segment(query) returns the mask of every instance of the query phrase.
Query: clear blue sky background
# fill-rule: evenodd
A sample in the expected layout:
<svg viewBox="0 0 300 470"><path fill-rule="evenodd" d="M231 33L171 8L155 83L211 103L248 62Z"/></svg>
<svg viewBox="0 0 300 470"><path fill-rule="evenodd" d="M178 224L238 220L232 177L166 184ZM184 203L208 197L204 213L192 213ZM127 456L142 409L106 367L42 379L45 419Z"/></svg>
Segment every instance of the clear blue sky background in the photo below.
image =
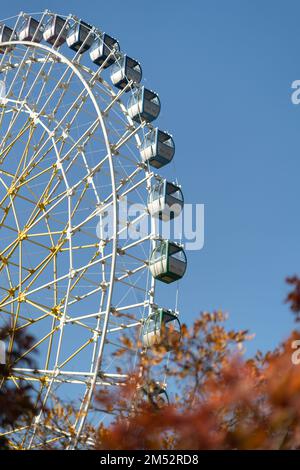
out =
<svg viewBox="0 0 300 470"><path fill-rule="evenodd" d="M147 85L160 92L163 108L159 121L161 126L173 131L176 141L176 170L185 194L186 202L204 202L206 211L205 246L201 252L189 252L189 268L180 288L180 306L183 319L190 322L203 310L222 309L230 313L229 325L236 328L248 328L257 335L248 349L249 354L257 348L265 350L274 346L287 335L293 325L292 316L284 302L287 291L285 276L300 272L300 221L299 212L300 190L299 178L300 172L300 107L291 103L291 83L300 77L300 3L295 0L154 0L150 1L136 0L75 0L62 2L58 0L16 0L1 3L2 18L24 11L40 11L45 8L67 14L71 12L120 39L122 49L141 61Z"/></svg>

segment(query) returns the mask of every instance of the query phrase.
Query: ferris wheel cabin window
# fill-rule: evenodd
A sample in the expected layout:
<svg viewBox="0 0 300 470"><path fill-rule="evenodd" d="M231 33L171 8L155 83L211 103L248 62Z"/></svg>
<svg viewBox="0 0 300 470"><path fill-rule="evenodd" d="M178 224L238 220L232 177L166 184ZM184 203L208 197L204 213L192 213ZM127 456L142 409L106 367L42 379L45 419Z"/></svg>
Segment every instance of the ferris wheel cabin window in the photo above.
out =
<svg viewBox="0 0 300 470"><path fill-rule="evenodd" d="M17 38L16 32L15 34L12 29L7 26L3 24L1 24L0 27L0 43L5 42L7 42L11 40L16 40ZM12 47L2 46L0 46L0 53L4 53L6 49L8 51L12 50Z"/></svg>
<svg viewBox="0 0 300 470"><path fill-rule="evenodd" d="M159 242L155 249L153 251L150 257L150 269L152 276L156 279L168 284L180 279L184 276L186 269L187 265L187 261L185 253L182 247L176 243L168 240L164 240Z"/></svg>
<svg viewBox="0 0 300 470"><path fill-rule="evenodd" d="M18 39L21 41L32 41L38 43L42 42L43 36L43 26L39 21L32 17L26 17L23 22L18 32Z"/></svg>
<svg viewBox="0 0 300 470"><path fill-rule="evenodd" d="M164 179L160 179L159 181L154 184L151 188L149 195L147 208L149 212L152 217L155 217L165 221L171 220L178 216L181 212L183 208L184 202L183 194L179 186Z"/></svg>
<svg viewBox="0 0 300 470"><path fill-rule="evenodd" d="M147 122L151 122L157 118L160 112L161 106L160 101L158 95L154 92L145 88L146 87L142 87L135 90L132 95L129 101L128 106L128 111L129 115L134 121L139 122L145 121Z"/></svg>
<svg viewBox="0 0 300 470"><path fill-rule="evenodd" d="M118 58L112 68L111 76L111 80L114 86L122 90L131 81L136 84L140 83L142 76L142 70L141 66L137 60L131 58L125 55L119 58ZM130 91L129 87L126 91Z"/></svg>
<svg viewBox="0 0 300 470"><path fill-rule="evenodd" d="M115 63L116 59L115 55L110 55L112 51L119 52L120 48L118 41L114 38L105 33L103 33L100 37L95 40L90 50L90 57L92 61L96 64L100 66L105 63L104 68L108 67ZM111 57L108 59L109 56Z"/></svg>
<svg viewBox="0 0 300 470"><path fill-rule="evenodd" d="M68 21L64 19L57 15L53 15L48 21L45 26L43 37L45 41L57 47L61 46L66 40L68 32L69 26Z"/></svg>
<svg viewBox="0 0 300 470"><path fill-rule="evenodd" d="M170 163L174 156L175 152L175 144L172 136L168 133L155 128L150 131L146 134L142 143L140 151L141 157L143 162L148 163L152 166L158 169Z"/></svg>
<svg viewBox="0 0 300 470"><path fill-rule="evenodd" d="M67 43L68 47L77 52L83 53L89 49L92 45L94 41L95 37L93 32L91 31L92 27L87 23L83 21L79 21L72 26L69 31L67 37Z"/></svg>
<svg viewBox="0 0 300 470"><path fill-rule="evenodd" d="M170 310L160 308L153 310L145 321L142 334L142 340L144 347L149 348L155 345L163 345L167 350L171 350L180 339L181 333L181 326L178 317L178 315Z"/></svg>

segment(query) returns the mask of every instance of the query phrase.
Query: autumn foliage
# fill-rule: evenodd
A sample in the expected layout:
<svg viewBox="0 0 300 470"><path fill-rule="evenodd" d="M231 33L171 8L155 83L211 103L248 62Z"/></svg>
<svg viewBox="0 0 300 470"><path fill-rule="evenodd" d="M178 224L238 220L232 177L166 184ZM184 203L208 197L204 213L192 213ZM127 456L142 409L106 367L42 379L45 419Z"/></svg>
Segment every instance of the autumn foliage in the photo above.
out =
<svg viewBox="0 0 300 470"><path fill-rule="evenodd" d="M300 339L300 332L294 331L287 340L274 351L266 354L259 352L252 358L245 358L245 347L251 337L247 331L227 330L226 317L222 312L203 312L190 328L183 324L181 340L173 344L171 350L162 342L144 351L134 373L118 387L105 388L96 396L92 413L106 413L107 417L98 429L88 426L79 447L110 450L165 449L175 450L236 449L300 449L300 365L292 361L295 341ZM10 374L9 368L2 372L2 387L0 391L0 428L12 427L16 421L31 419L34 412L30 389L22 383L19 389L4 380ZM62 404L57 399L52 409L47 410L48 416L44 427L39 430L41 443L50 436L45 429L59 429L66 439L55 438L42 448L66 448L74 430L72 424L76 412L71 403ZM300 320L300 281L296 276L286 280L292 289L286 300L295 316L295 320ZM124 363L130 361L131 350L135 352L137 338L124 337L122 346L116 354L124 356ZM14 352L18 357L33 339L20 334L15 343L17 348ZM169 404L164 394L154 395L159 383L167 381L171 399ZM3 439L0 443L3 449L9 443Z"/></svg>
<svg viewBox="0 0 300 470"><path fill-rule="evenodd" d="M20 380L18 384L14 384L11 380L6 380L11 374L11 368L15 361L21 357L23 353L31 347L33 343L33 338L25 333L23 330L18 330L15 333L13 350L8 355L8 360L6 366L1 365L0 376L0 429L13 429L16 424L21 421L26 424L31 421L36 411L32 393L33 388L24 381ZM0 336L0 340L11 337L11 331L9 327L1 329ZM20 360L19 364L29 367L34 367L34 362L25 357ZM9 447L9 439L5 437L0 437L0 449L5 449Z"/></svg>
<svg viewBox="0 0 300 470"><path fill-rule="evenodd" d="M133 377L118 394L109 397L104 394L98 395L98 402L109 411L113 408L118 411L109 427L101 426L98 431L96 449L107 449L131 450L140 449L190 449L194 450L211 449L300 449L300 366L293 364L291 357L293 352L292 347L294 340L300 339L300 333L293 332L288 340L278 347L274 352L264 355L259 351L254 358L245 360L243 356L244 343L249 337L247 331L226 331L224 324L225 317L222 313L203 313L190 330L184 325L182 341L175 347L170 361L165 368L165 372L172 387L176 392L174 403L159 407L149 400L145 400L142 406L137 406L136 393L136 382L149 377L158 363L163 361L163 348L158 347L143 358L141 367L145 375ZM294 290L289 293L287 300L298 321L300 310L300 281L295 277L287 280Z"/></svg>
<svg viewBox="0 0 300 470"><path fill-rule="evenodd" d="M191 403L166 406L161 409L154 409L149 404L143 410L126 418L118 419L108 428L99 430L97 447L101 449L216 449L283 449L298 448L300 443L300 377L298 369L290 363L290 344L289 340L278 354L270 356L261 369L255 361L242 362L237 359L226 365L218 375L210 378L202 386L203 399L192 405Z"/></svg>
<svg viewBox="0 0 300 470"><path fill-rule="evenodd" d="M288 302L292 311L295 315L295 319L296 321L300 321L300 279L296 276L291 276L293 277L288 277L286 281L289 285L293 286L293 288L288 295L286 299L286 302Z"/></svg>

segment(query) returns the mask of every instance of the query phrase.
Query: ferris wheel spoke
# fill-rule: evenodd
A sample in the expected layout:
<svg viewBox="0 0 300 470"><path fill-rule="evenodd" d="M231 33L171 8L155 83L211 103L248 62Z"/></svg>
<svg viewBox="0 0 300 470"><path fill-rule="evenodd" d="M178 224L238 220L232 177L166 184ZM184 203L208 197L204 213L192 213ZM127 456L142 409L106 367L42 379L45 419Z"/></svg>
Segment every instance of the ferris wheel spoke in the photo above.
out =
<svg viewBox="0 0 300 470"><path fill-rule="evenodd" d="M145 293L147 292L147 289L144 288L136 285L136 284L128 282L123 279L120 279L117 281L125 285L130 288L140 292Z"/></svg>
<svg viewBox="0 0 300 470"><path fill-rule="evenodd" d="M48 71L47 76L51 76L51 73L53 70L54 65L55 61L55 56L51 56L53 55L50 51L47 56L43 59L43 63L30 88L28 92L27 97L29 96L39 79L44 76L45 72L44 73L45 68L49 62L49 61L53 61L52 62ZM64 26L62 28L56 41L57 41L63 32L66 27L68 23L69 19L71 19L71 15L70 15L66 18ZM37 101L38 102L41 97L42 93L43 93L45 84L43 84L40 94ZM56 43L54 43L54 46L56 46ZM59 47L57 47L57 50L59 50Z"/></svg>
<svg viewBox="0 0 300 470"><path fill-rule="evenodd" d="M97 312L86 314L79 316L71 317L66 320L66 323L71 323L74 321L87 320L97 318L105 315L106 311L97 311ZM131 305L125 305L121 307L117 308L113 308L112 307L111 312L117 314L121 317L126 317L126 314L122 313L128 309L139 308L139 307L143 307L148 304L143 302L142 303L138 303ZM132 319L131 315L129 318Z"/></svg>
<svg viewBox="0 0 300 470"><path fill-rule="evenodd" d="M25 315L19 315L19 319L20 319L24 321L28 323L25 324L28 326L32 323L32 319L24 316ZM1 309L1 314L3 313L9 316L13 315L12 314L12 312L5 309ZM19 329L24 329L23 325L16 328L16 332Z"/></svg>
<svg viewBox="0 0 300 470"><path fill-rule="evenodd" d="M24 135L26 131L30 128L31 124L30 120L29 119L24 123L23 127L16 136L7 146L3 148L3 146L6 142L10 133L11 128L8 128L6 134L3 138L0 145L1 157L1 162L2 164L10 151L19 139Z"/></svg>
<svg viewBox="0 0 300 470"><path fill-rule="evenodd" d="M122 193L123 192L119 192L123 187L134 179L140 172L141 168L139 167L132 172L132 174L127 177L126 181L123 181L116 190L119 196L119 200L123 200L122 199L147 181L150 177L149 175L137 182L134 186L130 187ZM91 213L88 217L77 225L72 228L74 232L78 231L83 226L94 218L99 216L102 213L106 212L113 202L112 201L112 192L103 202L100 208L96 208L95 211ZM117 232L119 236L127 227L123 227ZM135 221L132 221L131 224L135 224ZM139 222L140 218L136 221Z"/></svg>
<svg viewBox="0 0 300 470"><path fill-rule="evenodd" d="M8 130L6 136L5 141L12 137L10 131L13 127L13 126L17 119L21 116L21 112L25 102L21 99L23 90L25 85L26 78L26 74L25 74L20 82L22 83L18 92L8 94L6 99L1 105L1 127L4 122L4 118L9 114L12 116L7 126ZM3 73L5 73L5 77L4 83L6 83L8 69ZM28 69L26 73L30 73L29 72Z"/></svg>
<svg viewBox="0 0 300 470"><path fill-rule="evenodd" d="M20 20L22 18L23 14L21 11L16 17L16 19L12 27L12 37L16 34L19 26ZM2 65L5 61L7 58L7 56L12 52L7 48L6 48L0 60L0 68L1 70ZM8 58L8 62L6 63L9 63L10 58Z"/></svg>
<svg viewBox="0 0 300 470"><path fill-rule="evenodd" d="M145 183L150 179L152 175L150 174L147 175L132 186L128 188L123 192L121 192L121 189L132 180L142 171L142 167L139 166L139 167L134 170L131 175L130 175L122 181L116 189L119 199L120 200L124 199L126 196L132 192L134 192L137 188ZM112 193L103 201L104 207L103 205L102 211L107 210L113 203L113 193Z"/></svg>
<svg viewBox="0 0 300 470"><path fill-rule="evenodd" d="M73 70L69 71L67 67L60 77L50 94L45 102L41 108L40 111L41 115L45 110L46 108L53 98L56 92L61 88L64 90L63 95L65 96L67 90L70 82L75 75L75 73ZM66 76L68 76L66 82L62 82L65 80Z"/></svg>
<svg viewBox="0 0 300 470"><path fill-rule="evenodd" d="M43 13L40 20L35 32L34 33L32 38L33 42L43 21L46 15L46 13ZM29 54L31 52L29 48L25 53L23 57L22 63L24 63L25 60ZM18 72L17 74L15 74L15 75L10 88L9 87L8 93L9 93L14 83L14 82L18 76Z"/></svg>
<svg viewBox="0 0 300 470"><path fill-rule="evenodd" d="M50 263L53 258L54 255L59 251L59 247L56 247L54 251L48 254L37 266L33 271L31 270L29 274L23 279L23 284L29 280L31 279L31 280L26 286L26 295L24 292L23 296L28 296L31 292L35 292L38 290L36 289L28 293L27 289L29 289L34 283L45 269L48 264ZM14 298L9 301L6 301L6 299L2 299L0 302L1 307L5 307L5 306L18 301L20 299L14 299ZM19 289L20 288L20 284L15 285L15 289ZM41 288L47 288L47 283L46 285ZM0 265L0 271L1 269L2 265L1 267ZM18 244L16 247L17 248ZM55 280L54 283L56 282Z"/></svg>
<svg viewBox="0 0 300 470"><path fill-rule="evenodd" d="M41 344L57 331L59 330L59 326L57 326L43 337L31 347L23 353L15 360L14 364L16 364L23 359L29 354L33 351L37 349Z"/></svg>
<svg viewBox="0 0 300 470"><path fill-rule="evenodd" d="M49 318L49 314L48 313L34 319L33 318L27 319L19 314L18 319L19 320L21 319L26 321L27 322L20 325L20 323L17 324L20 326L15 327L15 332L22 331L20 330L25 330L29 327L38 323L47 318Z"/></svg>

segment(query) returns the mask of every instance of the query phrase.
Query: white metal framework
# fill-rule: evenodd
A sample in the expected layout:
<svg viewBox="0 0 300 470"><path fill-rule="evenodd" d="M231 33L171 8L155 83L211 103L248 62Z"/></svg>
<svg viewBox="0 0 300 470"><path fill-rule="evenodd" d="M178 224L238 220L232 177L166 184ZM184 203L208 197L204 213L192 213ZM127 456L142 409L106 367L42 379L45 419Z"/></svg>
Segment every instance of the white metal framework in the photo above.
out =
<svg viewBox="0 0 300 470"><path fill-rule="evenodd" d="M70 434L70 447L76 447L82 435L95 388L103 385L108 387L121 384L133 365L124 363L115 353L122 344L121 339L126 329L140 331L143 321L154 304L155 280L149 272L149 257L155 245L155 221L148 215L147 202L154 174L147 162L143 162L140 152L144 136L155 128L144 118L132 120L127 110L128 97L139 85L130 79L116 88L109 81L110 68L124 61L115 40L101 48L107 53L95 64L91 61L88 49L91 43L108 35L84 23L87 32L76 50L68 46L67 35L82 22L72 15L62 17L46 11L35 15L20 14L3 22L0 44L0 328L9 325L11 333L6 342L6 357L8 361L13 348L16 333L21 330L28 331L36 340L13 364L13 375L9 378L16 386L21 378L36 386L38 400L43 406L32 424L4 432L12 443L21 442L23 448L38 448L41 443L37 429L43 425L44 409L55 395L65 398L80 395L79 412L72 426L74 432ZM143 209L139 214L125 214L119 208L126 199L129 204L139 203ZM23 359L33 357L38 363L37 371L24 366ZM139 234L138 228L142 220L150 217L150 230ZM49 442L60 438L59 430L49 430Z"/></svg>

